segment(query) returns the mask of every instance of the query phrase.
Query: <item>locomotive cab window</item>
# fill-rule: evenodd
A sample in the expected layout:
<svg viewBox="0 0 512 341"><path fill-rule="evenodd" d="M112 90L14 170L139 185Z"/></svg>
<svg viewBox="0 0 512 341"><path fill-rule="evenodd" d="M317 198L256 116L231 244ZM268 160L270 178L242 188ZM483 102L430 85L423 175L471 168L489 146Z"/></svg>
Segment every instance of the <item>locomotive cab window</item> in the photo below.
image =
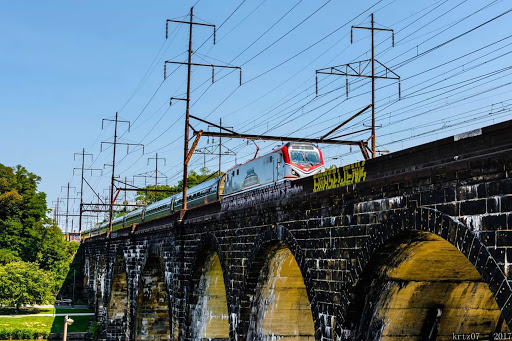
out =
<svg viewBox="0 0 512 341"><path fill-rule="evenodd" d="M321 164L321 161L320 156L318 152L313 150L312 151L306 150L292 150L294 149L290 150L290 159L291 163L298 164L304 166L312 166L316 165Z"/></svg>

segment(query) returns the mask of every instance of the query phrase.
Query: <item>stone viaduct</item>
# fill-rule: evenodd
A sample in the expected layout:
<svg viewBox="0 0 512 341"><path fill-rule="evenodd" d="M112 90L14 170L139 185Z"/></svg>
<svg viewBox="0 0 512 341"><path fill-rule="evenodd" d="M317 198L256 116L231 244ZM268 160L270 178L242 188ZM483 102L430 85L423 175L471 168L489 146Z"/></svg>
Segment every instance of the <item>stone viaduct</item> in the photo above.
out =
<svg viewBox="0 0 512 341"><path fill-rule="evenodd" d="M81 248L84 253L84 282L89 300L103 326L99 338L109 340L460 340L474 339L489 340L509 338L512 325L512 152L512 120L359 163L329 170L320 175L248 194L234 199L188 211L182 221L170 217L85 240Z"/></svg>

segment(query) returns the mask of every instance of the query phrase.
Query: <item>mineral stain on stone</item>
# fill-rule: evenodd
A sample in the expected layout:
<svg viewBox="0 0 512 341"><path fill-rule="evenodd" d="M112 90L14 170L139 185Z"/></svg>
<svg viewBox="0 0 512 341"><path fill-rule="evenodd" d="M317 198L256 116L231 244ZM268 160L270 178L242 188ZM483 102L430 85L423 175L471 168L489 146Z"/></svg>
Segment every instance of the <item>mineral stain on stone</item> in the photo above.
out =
<svg viewBox="0 0 512 341"><path fill-rule="evenodd" d="M218 341L225 340L229 340L229 318L227 306L226 293L221 265L218 255L214 252L208 257L204 266L204 270L197 284L194 288L194 297L192 311L191 334L192 340L213 340Z"/></svg>
<svg viewBox="0 0 512 341"><path fill-rule="evenodd" d="M155 256L150 256L147 260L141 276L141 283L137 303L137 308L135 320L135 328L136 334L134 339L138 341L147 340L170 340L170 325L168 307L168 298L163 271L161 267L160 260Z"/></svg>
<svg viewBox="0 0 512 341"><path fill-rule="evenodd" d="M310 304L301 272L295 259L288 248L282 248L270 254L265 263L259 277L252 308L248 340L266 341L275 340L289 340L306 341L315 340L314 325Z"/></svg>

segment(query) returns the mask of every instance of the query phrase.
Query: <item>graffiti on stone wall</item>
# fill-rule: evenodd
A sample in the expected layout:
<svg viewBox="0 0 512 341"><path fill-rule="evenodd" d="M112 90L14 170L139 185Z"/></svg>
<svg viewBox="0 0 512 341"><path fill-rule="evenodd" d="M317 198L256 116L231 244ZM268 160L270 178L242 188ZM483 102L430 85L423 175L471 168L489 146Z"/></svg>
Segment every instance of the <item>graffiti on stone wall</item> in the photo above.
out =
<svg viewBox="0 0 512 341"><path fill-rule="evenodd" d="M221 209L222 211L242 208L251 206L266 202L287 198L302 192L304 187L300 186L292 186L291 182L286 181L285 182L266 187L253 190L247 192L224 198L221 202Z"/></svg>
<svg viewBox="0 0 512 341"><path fill-rule="evenodd" d="M365 161L358 162L341 167L332 167L321 173L316 174L313 176L314 182L314 187L313 191L317 192L340 187L364 181L366 180Z"/></svg>

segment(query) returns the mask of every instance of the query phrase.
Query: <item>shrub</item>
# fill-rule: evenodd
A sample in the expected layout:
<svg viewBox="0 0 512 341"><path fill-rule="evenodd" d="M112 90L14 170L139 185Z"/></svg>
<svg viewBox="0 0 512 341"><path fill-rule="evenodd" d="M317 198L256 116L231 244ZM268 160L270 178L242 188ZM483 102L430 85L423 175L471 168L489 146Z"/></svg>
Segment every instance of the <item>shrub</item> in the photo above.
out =
<svg viewBox="0 0 512 341"><path fill-rule="evenodd" d="M50 334L46 331L42 331L34 329L26 328L12 328L10 329L0 329L0 338L5 340L9 339L18 340L28 339L47 338Z"/></svg>
<svg viewBox="0 0 512 341"><path fill-rule="evenodd" d="M9 330L4 329L0 329L0 339L11 339L11 331Z"/></svg>
<svg viewBox="0 0 512 341"><path fill-rule="evenodd" d="M95 340L98 338L101 325L101 323L96 321L89 326L89 330L88 331L91 336L92 341L93 340Z"/></svg>

